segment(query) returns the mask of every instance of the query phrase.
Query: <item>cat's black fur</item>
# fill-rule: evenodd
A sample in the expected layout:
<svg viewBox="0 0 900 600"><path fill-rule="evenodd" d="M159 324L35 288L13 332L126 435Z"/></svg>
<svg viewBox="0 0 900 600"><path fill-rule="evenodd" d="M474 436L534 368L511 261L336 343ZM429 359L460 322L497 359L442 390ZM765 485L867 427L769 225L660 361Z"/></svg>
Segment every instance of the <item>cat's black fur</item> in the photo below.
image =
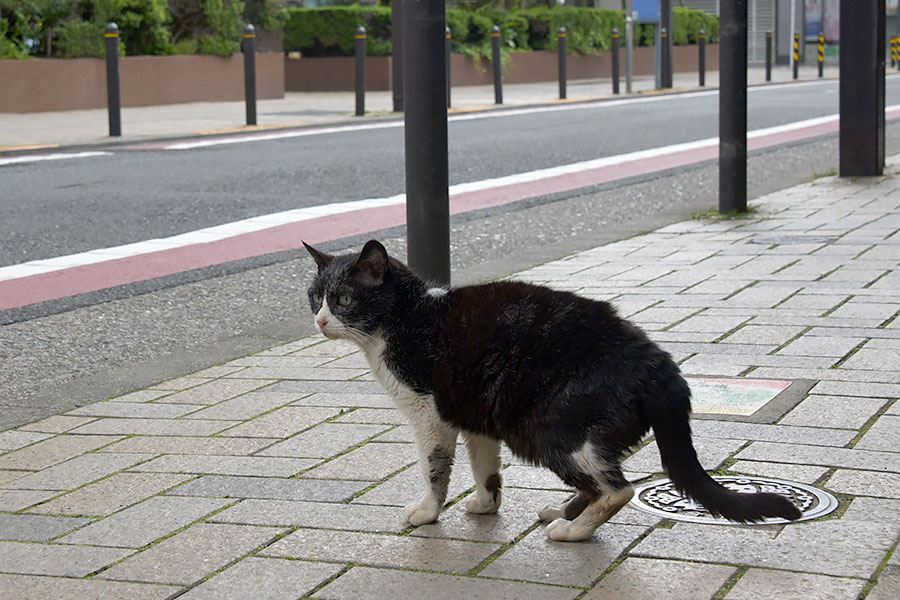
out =
<svg viewBox="0 0 900 600"><path fill-rule="evenodd" d="M801 514L786 498L771 494L742 495L723 488L704 472L692 447L689 423L690 390L671 357L648 338L642 330L618 316L610 304L535 285L505 281L435 292L373 239L358 256L330 256L308 247L320 268L309 294L314 314L320 312L323 297L335 318L344 326L364 334L344 333L364 345L371 339L383 340L383 363L400 383L434 404L440 420L454 430L504 441L515 455L550 469L581 493L558 513L570 520L604 495L631 488L618 466L623 456L652 428L655 433L664 466L676 486L715 514L740 522L753 522L772 515L796 520ZM499 475L480 484L499 490ZM586 472L585 459L596 465L601 472ZM594 453L589 459L576 454L585 447ZM436 467L449 469L452 458L448 461L437 460ZM353 299L349 306L341 306L341 295Z"/></svg>

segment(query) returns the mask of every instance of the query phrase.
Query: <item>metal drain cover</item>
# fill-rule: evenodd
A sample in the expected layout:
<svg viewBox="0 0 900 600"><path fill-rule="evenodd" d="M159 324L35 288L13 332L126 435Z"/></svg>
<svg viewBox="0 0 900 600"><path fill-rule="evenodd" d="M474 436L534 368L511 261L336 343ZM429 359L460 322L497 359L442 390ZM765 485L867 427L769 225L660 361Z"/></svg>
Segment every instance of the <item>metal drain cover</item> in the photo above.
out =
<svg viewBox="0 0 900 600"><path fill-rule="evenodd" d="M768 492L785 496L799 508L802 514L801 521L814 519L829 514L837 508L838 502L834 496L822 490L803 484L769 478L750 476L713 476L713 478L727 488L740 493L753 493ZM675 520L697 523L720 524L735 524L731 521L711 515L705 508L680 494L669 479L659 479L637 487L631 501L632 505L641 510L655 515ZM781 524L791 522L781 518L768 518L758 524Z"/></svg>

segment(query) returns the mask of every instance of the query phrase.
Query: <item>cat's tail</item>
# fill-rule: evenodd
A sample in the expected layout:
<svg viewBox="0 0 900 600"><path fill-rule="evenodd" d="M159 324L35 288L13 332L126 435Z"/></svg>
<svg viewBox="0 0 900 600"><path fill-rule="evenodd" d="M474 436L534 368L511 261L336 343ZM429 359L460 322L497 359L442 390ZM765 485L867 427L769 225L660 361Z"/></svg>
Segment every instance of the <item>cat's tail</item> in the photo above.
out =
<svg viewBox="0 0 900 600"><path fill-rule="evenodd" d="M683 389L671 390L679 397L670 397L670 402L660 402L650 416L664 468L674 484L680 491L701 504L713 514L741 523L762 521L765 517L779 517L795 521L802 516L799 509L785 497L770 493L751 494L735 492L724 487L707 474L699 462L696 452L692 444L689 420L689 402L690 392L685 382Z"/></svg>

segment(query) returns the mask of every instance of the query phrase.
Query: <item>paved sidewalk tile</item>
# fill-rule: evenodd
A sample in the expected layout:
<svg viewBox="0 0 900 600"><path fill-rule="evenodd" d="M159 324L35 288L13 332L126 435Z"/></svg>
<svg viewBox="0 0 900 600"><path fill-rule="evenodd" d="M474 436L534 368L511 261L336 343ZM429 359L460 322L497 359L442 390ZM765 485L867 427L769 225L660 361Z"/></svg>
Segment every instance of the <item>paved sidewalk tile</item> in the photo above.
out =
<svg viewBox="0 0 900 600"><path fill-rule="evenodd" d="M860 496L873 496L900 499L900 474L878 472L862 470L838 469L825 485L828 489L835 492Z"/></svg>
<svg viewBox="0 0 900 600"><path fill-rule="evenodd" d="M0 572L39 575L52 575L68 577L84 577L127 556L133 552L131 549L60 545L56 544L28 544L0 541Z"/></svg>
<svg viewBox="0 0 900 600"><path fill-rule="evenodd" d="M248 392L262 388L271 384L272 380L252 379L216 379L212 380L197 380L201 384L179 392L156 400L154 402L165 403L212 405L235 397Z"/></svg>
<svg viewBox="0 0 900 600"><path fill-rule="evenodd" d="M900 416L883 415L877 419L854 448L873 450L900 452L900 445L897 444L900 439Z"/></svg>
<svg viewBox="0 0 900 600"><path fill-rule="evenodd" d="M114 454L110 453L98 454L91 453L83 455L7 483L2 486L9 489L55 490L71 490L137 464L154 456L150 454Z"/></svg>
<svg viewBox="0 0 900 600"><path fill-rule="evenodd" d="M853 579L803 573L796 573L758 569L753 568L746 572L724 598L728 600L755 600L761 598L777 598L781 600L807 600L811 598L818 600L844 600L857 598L867 581L861 579Z"/></svg>
<svg viewBox="0 0 900 600"><path fill-rule="evenodd" d="M0 489L0 512L15 512L44 501L58 494L60 492L54 491L20 490L8 490Z"/></svg>
<svg viewBox="0 0 900 600"><path fill-rule="evenodd" d="M212 437L156 436L133 436L101 449L101 452L174 454L199 455L219 455L236 456L252 454L261 448L275 442L277 438L234 438Z"/></svg>
<svg viewBox="0 0 900 600"><path fill-rule="evenodd" d="M618 566L585 596L583 600L605 600L615 598L633 600L656 600L663 597L669 600L695 600L711 598L737 570L730 566L629 557Z"/></svg>
<svg viewBox="0 0 900 600"><path fill-rule="evenodd" d="M715 470L727 459L744 445L746 441L730 439L704 438L694 436L692 441L701 463L706 470ZM640 449L622 463L623 470L648 473L659 473L663 471L658 448L655 441Z"/></svg>
<svg viewBox="0 0 900 600"><path fill-rule="evenodd" d="M329 458L347 450L389 429L390 426L366 424L353 424L323 423L288 439L273 445L259 452L259 456L275 456L321 458Z"/></svg>
<svg viewBox="0 0 900 600"><path fill-rule="evenodd" d="M58 435L5 455L0 456L0 468L7 469L20 469L37 471L88 452L121 439L120 436Z"/></svg>
<svg viewBox="0 0 900 600"><path fill-rule="evenodd" d="M371 592L376 589L380 598L482 598L494 600L563 600L575 598L582 590L519 582L499 581L476 578L467 578L449 575L379 569L364 567L355 567L314 594L312 598L334 600L361 600L372 597Z"/></svg>
<svg viewBox="0 0 900 600"><path fill-rule="evenodd" d="M122 402L109 401L107 402L98 402L84 406L68 412L67 415L99 417L157 418L176 418L198 410L199 406L192 404L169 404Z"/></svg>
<svg viewBox="0 0 900 600"><path fill-rule="evenodd" d="M225 598L251 598L255 600L292 600L306 596L310 592L339 573L344 567L340 565L273 558L247 558L179 597L183 600L221 600ZM365 593L374 592L380 595L380 589L376 592L376 588L368 588Z"/></svg>
<svg viewBox="0 0 900 600"><path fill-rule="evenodd" d="M859 469L868 469L885 472L900 473L900 453L896 453L854 449L810 446L795 444L782 444L770 442L755 442L737 454L736 459L757 460L798 464L832 466Z"/></svg>
<svg viewBox="0 0 900 600"><path fill-rule="evenodd" d="M48 433L64 433L68 431L93 420L93 417L83 417L73 416L55 415L30 424L25 425L19 428L20 430L41 432Z"/></svg>
<svg viewBox="0 0 900 600"><path fill-rule="evenodd" d="M59 539L58 543L133 548L139 548L200 518L218 509L228 505L230 501L219 499L168 497L170 496L152 498L142 503L121 511Z"/></svg>
<svg viewBox="0 0 900 600"><path fill-rule="evenodd" d="M190 475L159 473L143 473L121 472L61 496L53 500L31 508L28 513L71 515L108 515L159 493L189 479Z"/></svg>
<svg viewBox="0 0 900 600"><path fill-rule="evenodd" d="M0 588L6 597L17 600L77 599L82 600L165 600L180 590L178 587L147 584L76 579L65 577L55 577L20 575L0 575Z"/></svg>
<svg viewBox="0 0 900 600"><path fill-rule="evenodd" d="M73 433L92 434L152 435L191 436L200 436L211 435L238 424L238 421L212 420L158 419L133 418L101 418L74 430Z"/></svg>
<svg viewBox="0 0 900 600"><path fill-rule="evenodd" d="M316 459L281 458L253 456L181 455L169 455L156 458L133 468L132 471L207 474L268 477L290 477L318 463Z"/></svg>
<svg viewBox="0 0 900 600"><path fill-rule="evenodd" d="M425 492L426 484L419 465L414 465L409 468L391 477L355 499L352 503L403 507L421 498ZM448 499L455 498L475 486L470 469L464 465L457 465L451 473L450 485L448 491Z"/></svg>
<svg viewBox="0 0 900 600"><path fill-rule="evenodd" d="M172 490L168 495L181 496L298 500L306 500L320 502L345 502L370 485L367 481L318 480L225 476L205 476Z"/></svg>
<svg viewBox="0 0 900 600"><path fill-rule="evenodd" d="M0 540L39 542L45 542L64 534L78 527L91 523L90 519L81 518L29 515L22 514L14 515L0 514Z"/></svg>
<svg viewBox="0 0 900 600"><path fill-rule="evenodd" d="M878 581L866 600L889 600L896 599L900 594L900 568L894 567L887 567L881 574Z"/></svg>
<svg viewBox="0 0 900 600"><path fill-rule="evenodd" d="M296 394L282 394L262 392L251 392L197 411L186 418L233 420L246 420L290 403L298 399Z"/></svg>
<svg viewBox="0 0 900 600"><path fill-rule="evenodd" d="M15 450L54 436L52 434L46 433L22 430L9 430L0 432L0 450L5 451Z"/></svg>
<svg viewBox="0 0 900 600"><path fill-rule="evenodd" d="M234 506L214 516L210 520L216 522L255 525L290 526L372 532L400 533L410 526L396 507L368 506L363 505L281 500L246 499ZM453 536L459 538L464 536Z"/></svg>
<svg viewBox="0 0 900 600"><path fill-rule="evenodd" d="M864 398L844 396L829 396L811 395L802 401L779 421L780 424L814 427L823 427L846 428L858 430L885 404L885 400L877 398Z"/></svg>
<svg viewBox="0 0 900 600"><path fill-rule="evenodd" d="M334 408L300 407L288 406L263 415L255 419L247 421L222 433L221 436L232 437L256 437L285 438L311 427L321 422L340 414L340 409Z"/></svg>
<svg viewBox="0 0 900 600"><path fill-rule="evenodd" d="M418 460L418 454L413 444L381 443L370 443L364 447L343 455L331 461L304 474L303 477L314 478L354 480L380 480Z"/></svg>
<svg viewBox="0 0 900 600"><path fill-rule="evenodd" d="M257 548L273 541L280 534L289 530L270 527L260 527L199 523L135 555L99 574L98 578L105 579L191 585Z"/></svg>

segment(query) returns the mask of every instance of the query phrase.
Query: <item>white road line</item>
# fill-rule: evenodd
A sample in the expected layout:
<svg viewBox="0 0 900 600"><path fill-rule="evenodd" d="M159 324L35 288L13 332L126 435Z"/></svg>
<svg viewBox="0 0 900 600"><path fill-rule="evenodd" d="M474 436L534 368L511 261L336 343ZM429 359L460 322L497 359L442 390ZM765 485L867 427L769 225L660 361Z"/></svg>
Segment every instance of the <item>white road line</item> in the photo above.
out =
<svg viewBox="0 0 900 600"><path fill-rule="evenodd" d="M67 153L58 153L38 155L28 155L9 158L0 158L0 166L23 163L41 161L61 160L92 157L110 155L110 152L100 151L85 151L87 152Z"/></svg>
<svg viewBox="0 0 900 600"><path fill-rule="evenodd" d="M251 218L202 229L162 239L155 239L48 259L32 261L0 268L0 281L15 279L53 271L192 245L217 241L282 225L328 216L374 208L405 204L405 193L388 197L327 204L295 209ZM449 189L450 196L519 184L620 164L718 145L718 137L704 139L610 156L500 177L453 185ZM838 121L840 115L835 114L747 132L750 140ZM900 105L888 106L886 111L900 110Z"/></svg>

